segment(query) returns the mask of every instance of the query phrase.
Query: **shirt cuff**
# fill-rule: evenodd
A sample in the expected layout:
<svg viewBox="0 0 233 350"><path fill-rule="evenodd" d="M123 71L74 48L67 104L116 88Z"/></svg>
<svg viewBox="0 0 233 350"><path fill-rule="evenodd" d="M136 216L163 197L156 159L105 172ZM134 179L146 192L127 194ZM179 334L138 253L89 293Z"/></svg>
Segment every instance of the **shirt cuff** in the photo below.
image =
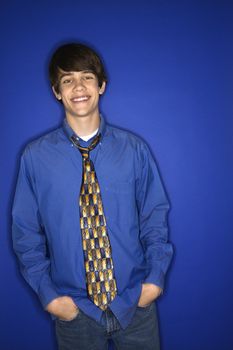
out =
<svg viewBox="0 0 233 350"><path fill-rule="evenodd" d="M57 293L57 292L54 285L51 280L49 276L46 276L46 277L41 284L39 290L38 295L41 303L44 309L45 309L48 304L53 300L61 296Z"/></svg>
<svg viewBox="0 0 233 350"><path fill-rule="evenodd" d="M149 283L154 284L159 287L163 290L164 288L164 273L160 270L154 268L154 269L152 268L150 272L144 280L143 283Z"/></svg>

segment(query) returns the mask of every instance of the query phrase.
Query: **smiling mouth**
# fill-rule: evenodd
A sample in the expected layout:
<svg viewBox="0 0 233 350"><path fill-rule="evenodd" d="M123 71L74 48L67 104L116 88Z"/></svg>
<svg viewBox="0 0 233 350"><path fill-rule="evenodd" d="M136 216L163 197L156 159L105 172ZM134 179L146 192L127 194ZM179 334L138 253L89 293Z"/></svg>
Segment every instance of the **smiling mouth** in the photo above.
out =
<svg viewBox="0 0 233 350"><path fill-rule="evenodd" d="M90 96L82 96L78 97L75 97L70 100L73 102L84 102L88 100L89 100Z"/></svg>

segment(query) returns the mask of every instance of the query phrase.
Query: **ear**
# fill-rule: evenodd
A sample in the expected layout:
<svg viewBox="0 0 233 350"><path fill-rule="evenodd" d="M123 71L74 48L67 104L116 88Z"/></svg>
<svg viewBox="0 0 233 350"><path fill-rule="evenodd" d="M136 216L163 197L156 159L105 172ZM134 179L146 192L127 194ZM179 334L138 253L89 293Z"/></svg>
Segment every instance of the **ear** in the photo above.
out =
<svg viewBox="0 0 233 350"><path fill-rule="evenodd" d="M102 84L102 85L99 90L99 94L102 95L104 92L106 87L106 83L105 80Z"/></svg>
<svg viewBox="0 0 233 350"><path fill-rule="evenodd" d="M52 86L52 90L55 96L58 100L61 100L61 94L57 92L56 91L54 87L55 86Z"/></svg>

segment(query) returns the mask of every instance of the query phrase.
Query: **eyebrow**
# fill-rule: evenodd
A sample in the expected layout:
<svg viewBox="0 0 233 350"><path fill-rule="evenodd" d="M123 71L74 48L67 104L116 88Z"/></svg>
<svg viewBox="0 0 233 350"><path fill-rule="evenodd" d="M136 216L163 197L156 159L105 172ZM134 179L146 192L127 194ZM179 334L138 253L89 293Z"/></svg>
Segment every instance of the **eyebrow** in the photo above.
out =
<svg viewBox="0 0 233 350"><path fill-rule="evenodd" d="M59 76L59 80L60 82L62 78L66 76L70 76L74 73L68 72L64 73L63 73Z"/></svg>

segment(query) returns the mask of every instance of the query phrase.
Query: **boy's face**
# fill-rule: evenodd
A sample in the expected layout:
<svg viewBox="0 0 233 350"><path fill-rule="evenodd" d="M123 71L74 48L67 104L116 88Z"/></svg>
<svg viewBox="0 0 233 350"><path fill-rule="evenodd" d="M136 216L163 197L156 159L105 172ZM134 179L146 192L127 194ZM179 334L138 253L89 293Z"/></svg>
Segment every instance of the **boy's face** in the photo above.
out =
<svg viewBox="0 0 233 350"><path fill-rule="evenodd" d="M78 71L67 72L60 70L59 89L59 93L57 93L53 86L53 91L55 95L58 100L62 100L67 118L73 118L94 117L92 116L99 117L99 107L98 109L99 95L104 93L106 84L104 81L101 87L99 87L97 78L92 72L88 71Z"/></svg>

